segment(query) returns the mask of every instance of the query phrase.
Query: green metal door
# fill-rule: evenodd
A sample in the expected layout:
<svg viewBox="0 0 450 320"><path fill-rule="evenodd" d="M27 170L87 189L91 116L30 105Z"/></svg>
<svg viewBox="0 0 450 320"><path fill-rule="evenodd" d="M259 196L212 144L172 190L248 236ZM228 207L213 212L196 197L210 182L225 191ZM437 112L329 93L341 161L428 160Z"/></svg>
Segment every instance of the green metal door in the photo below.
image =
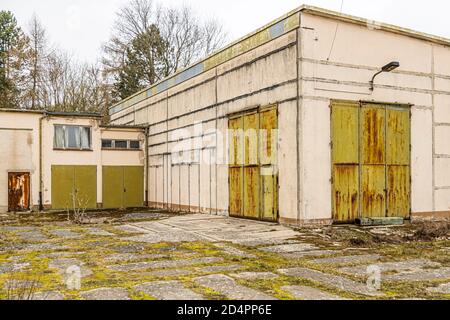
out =
<svg viewBox="0 0 450 320"><path fill-rule="evenodd" d="M75 190L79 204L86 208L91 209L97 209L97 166L74 166L74 182Z"/></svg>
<svg viewBox="0 0 450 320"><path fill-rule="evenodd" d="M51 191L52 203L52 209L67 209L73 207L74 179L74 168L71 166L56 166L56 165L51 168L52 173L51 177L52 185Z"/></svg>
<svg viewBox="0 0 450 320"><path fill-rule="evenodd" d="M124 195L124 208L134 208L143 207L144 205L144 169L143 167L123 167Z"/></svg>
<svg viewBox="0 0 450 320"><path fill-rule="evenodd" d="M102 170L103 170L103 192L102 190L103 198L103 208L110 209L122 208L124 203L123 194L124 196L123 187L123 175L124 171L122 167L118 166L104 166Z"/></svg>
<svg viewBox="0 0 450 320"><path fill-rule="evenodd" d="M52 166L52 209L64 209L76 207L79 208L95 209L97 206L97 183L96 166Z"/></svg>

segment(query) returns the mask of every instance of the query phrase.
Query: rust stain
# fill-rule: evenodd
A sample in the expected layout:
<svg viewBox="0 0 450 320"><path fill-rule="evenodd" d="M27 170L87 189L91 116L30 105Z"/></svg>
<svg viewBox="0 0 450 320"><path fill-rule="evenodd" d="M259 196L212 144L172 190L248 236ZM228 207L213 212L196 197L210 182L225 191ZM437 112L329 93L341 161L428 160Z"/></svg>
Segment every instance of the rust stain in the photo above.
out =
<svg viewBox="0 0 450 320"><path fill-rule="evenodd" d="M374 108L366 108L363 112L363 159L363 164L384 164L385 160L385 113L384 109Z"/></svg>
<svg viewBox="0 0 450 320"><path fill-rule="evenodd" d="M359 197L358 187L359 173L359 169L358 165L335 165L334 170L334 219L341 222L352 222L358 217Z"/></svg>
<svg viewBox="0 0 450 320"><path fill-rule="evenodd" d="M8 210L12 212L25 211L30 209L30 173L8 173Z"/></svg>

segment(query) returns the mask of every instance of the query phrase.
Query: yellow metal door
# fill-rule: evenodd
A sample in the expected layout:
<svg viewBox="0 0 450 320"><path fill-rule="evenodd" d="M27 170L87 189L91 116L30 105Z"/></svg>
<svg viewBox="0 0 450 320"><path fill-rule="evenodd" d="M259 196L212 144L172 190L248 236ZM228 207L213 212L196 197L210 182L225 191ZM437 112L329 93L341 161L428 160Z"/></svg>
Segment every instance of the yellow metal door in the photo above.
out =
<svg viewBox="0 0 450 320"><path fill-rule="evenodd" d="M143 179L144 175L144 168L139 166L132 166L128 167L123 167L124 195L124 208L136 208L143 207L144 203L144 196L143 198L144 190L144 183Z"/></svg>
<svg viewBox="0 0 450 320"><path fill-rule="evenodd" d="M386 110L385 106L368 104L362 106L361 113L361 191L362 197L361 210L361 217L365 218L376 217L386 217L386 197L387 193L386 186Z"/></svg>
<svg viewBox="0 0 450 320"><path fill-rule="evenodd" d="M359 103L347 102L336 102L332 104L332 157L333 205L333 219L337 222L353 222L358 218L359 206Z"/></svg>
<svg viewBox="0 0 450 320"><path fill-rule="evenodd" d="M390 217L400 217L409 218L410 214L410 199L411 195L410 186L410 110L403 108L399 108L391 107L387 109L387 189L388 193L387 206L387 215Z"/></svg>
<svg viewBox="0 0 450 320"><path fill-rule="evenodd" d="M243 142L243 119L241 115L240 117L229 119L229 139L230 143L229 154L229 212L231 216L239 217L243 215L243 152L244 147Z"/></svg>
<svg viewBox="0 0 450 320"><path fill-rule="evenodd" d="M118 209L124 207L123 191L124 187L123 182L123 168L119 166L103 166L103 193L103 208L110 209Z"/></svg>
<svg viewBox="0 0 450 320"><path fill-rule="evenodd" d="M260 130L259 134L260 144L261 185L262 195L262 219L268 221L277 221L278 217L278 182L277 163L278 119L277 108L270 108L261 112L260 117Z"/></svg>
<svg viewBox="0 0 450 320"><path fill-rule="evenodd" d="M74 166L74 181L75 191L80 207L91 209L97 209L97 166Z"/></svg>
<svg viewBox="0 0 450 320"><path fill-rule="evenodd" d="M74 181L74 166L62 166L54 165L51 170L52 172L51 180L52 182L51 190L52 204L52 209L64 209L73 208Z"/></svg>
<svg viewBox="0 0 450 320"><path fill-rule="evenodd" d="M259 117L258 113L244 115L244 185L244 198L243 213L244 217L259 219L260 217L260 176L259 157L258 153Z"/></svg>

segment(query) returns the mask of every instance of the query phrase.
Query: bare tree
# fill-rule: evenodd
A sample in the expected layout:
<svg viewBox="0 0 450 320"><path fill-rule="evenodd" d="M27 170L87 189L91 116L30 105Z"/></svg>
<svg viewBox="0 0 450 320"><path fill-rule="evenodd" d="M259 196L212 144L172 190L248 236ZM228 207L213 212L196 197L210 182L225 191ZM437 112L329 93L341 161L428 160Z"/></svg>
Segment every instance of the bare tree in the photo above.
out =
<svg viewBox="0 0 450 320"><path fill-rule="evenodd" d="M179 69L187 66L216 50L226 41L226 35L218 21L214 19L206 21L201 20L192 9L186 6L180 7L164 7L151 0L132 0L129 4L121 9L118 13L110 41L103 46L104 56L103 63L111 81L121 82L125 80L120 76L134 59L130 59L130 50L136 43L136 39L147 39L140 44L138 52L145 56L145 48L155 47L162 48L161 54L153 55L143 66L141 59L139 68L145 68L142 76L127 77L134 83L139 83L143 80L147 80L146 86L172 74ZM118 88L126 88L117 95L120 99L125 95L129 95L129 88L136 87L135 91L139 90L140 85L119 84ZM155 42L154 38L146 36L155 27L163 41ZM142 78L154 71L154 78L148 79Z"/></svg>

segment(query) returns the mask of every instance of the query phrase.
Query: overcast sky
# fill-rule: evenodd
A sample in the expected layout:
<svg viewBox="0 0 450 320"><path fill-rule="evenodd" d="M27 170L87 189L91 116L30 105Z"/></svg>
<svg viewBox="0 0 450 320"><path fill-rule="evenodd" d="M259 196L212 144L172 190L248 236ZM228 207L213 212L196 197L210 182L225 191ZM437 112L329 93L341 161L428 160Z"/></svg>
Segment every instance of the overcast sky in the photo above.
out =
<svg viewBox="0 0 450 320"><path fill-rule="evenodd" d="M99 59L101 45L108 40L117 10L130 0L1 0L0 10L9 10L13 12L22 26L26 26L31 16L35 13L39 16L47 29L51 42L56 45L67 50L79 59L94 62ZM341 0L228 0L159 0L166 5L179 5L186 4L191 6L201 15L207 17L215 17L223 24L228 33L230 42L266 24L302 4L310 4L333 10L339 11L341 6ZM374 20L385 22L417 30L450 38L450 20L448 16L450 9L450 1L438 0L344 0L343 12Z"/></svg>

